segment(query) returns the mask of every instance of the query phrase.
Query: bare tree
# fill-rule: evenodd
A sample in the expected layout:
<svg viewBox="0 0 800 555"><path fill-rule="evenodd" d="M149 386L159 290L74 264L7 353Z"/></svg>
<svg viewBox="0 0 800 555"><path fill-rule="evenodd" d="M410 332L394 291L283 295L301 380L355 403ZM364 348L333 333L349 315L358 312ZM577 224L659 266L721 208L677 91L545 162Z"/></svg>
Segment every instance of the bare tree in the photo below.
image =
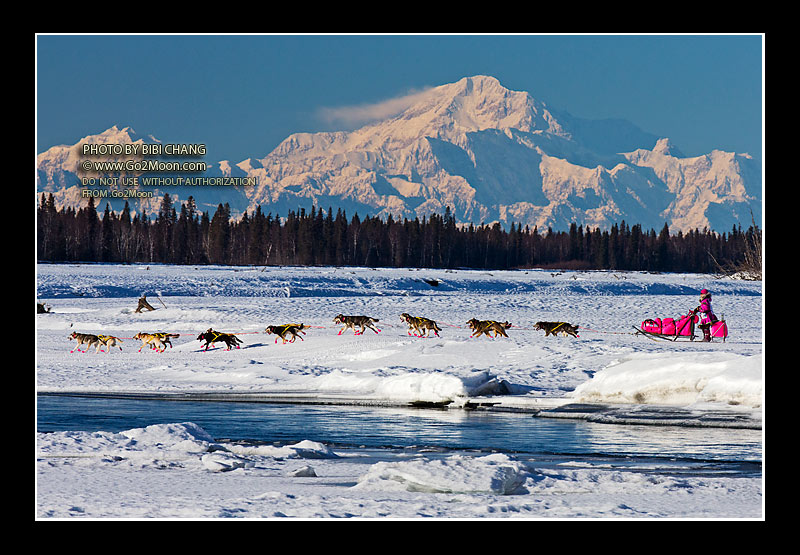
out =
<svg viewBox="0 0 800 555"><path fill-rule="evenodd" d="M743 252L742 260L736 264L730 263L722 265L712 256L717 269L721 274L738 279L755 281L763 279L763 273L762 230L756 225L753 214L751 209L752 232L748 231L744 238L745 242Z"/></svg>

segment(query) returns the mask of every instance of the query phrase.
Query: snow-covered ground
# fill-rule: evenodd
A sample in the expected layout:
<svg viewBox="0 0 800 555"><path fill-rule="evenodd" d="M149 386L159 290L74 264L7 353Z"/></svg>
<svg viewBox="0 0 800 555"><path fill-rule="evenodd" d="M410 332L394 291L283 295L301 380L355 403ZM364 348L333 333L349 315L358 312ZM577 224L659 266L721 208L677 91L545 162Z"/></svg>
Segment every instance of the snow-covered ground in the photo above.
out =
<svg viewBox="0 0 800 555"><path fill-rule="evenodd" d="M763 412L762 283L720 279L705 275L605 272L494 271L343 268L255 268L46 264L37 266L37 299L51 307L52 313L37 315L37 391L277 396L309 400L320 397L348 402L396 404L427 402L448 404L451 410L488 400L508 407L545 410L576 402L636 407L677 406L693 411L725 411L759 423ZM336 452L314 441L281 448L217 443L193 423L176 423L114 433L106 431L37 434L37 517L203 518L208 517L487 517L640 517L763 518L761 478L658 476L583 465L542 468L508 454L405 457L368 451ZM663 342L632 335L644 318L674 317L697 306L701 288L712 291L715 311L727 319L731 335L726 342ZM72 331L121 337L122 351L73 353ZM471 318L512 321L508 338L471 338L465 322ZM382 332L356 336L332 322L337 313L374 316ZM398 316L404 312L437 320L442 330L437 338L412 338ZM242 348L226 351L224 345L204 351L195 336L209 328L239 335ZM291 322L309 325L302 341L284 344L264 332L266 326ZM139 346L135 333L156 331L180 334L162 354ZM566 321L580 326L580 337L548 337L532 328L536 321ZM144 293L156 311L136 313L137 299Z"/></svg>

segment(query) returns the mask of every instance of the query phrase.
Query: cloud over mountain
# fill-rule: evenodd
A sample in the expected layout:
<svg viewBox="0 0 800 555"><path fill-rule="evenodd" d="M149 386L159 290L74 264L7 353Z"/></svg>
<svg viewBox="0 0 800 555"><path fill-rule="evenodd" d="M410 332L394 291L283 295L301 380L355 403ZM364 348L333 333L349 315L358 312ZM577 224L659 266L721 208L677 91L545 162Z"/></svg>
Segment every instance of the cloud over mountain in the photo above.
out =
<svg viewBox="0 0 800 555"><path fill-rule="evenodd" d="M333 107L321 107L316 114L319 119L327 124L347 128L351 128L379 120L395 116L423 98L429 89L412 92L404 95L377 102L358 105Z"/></svg>

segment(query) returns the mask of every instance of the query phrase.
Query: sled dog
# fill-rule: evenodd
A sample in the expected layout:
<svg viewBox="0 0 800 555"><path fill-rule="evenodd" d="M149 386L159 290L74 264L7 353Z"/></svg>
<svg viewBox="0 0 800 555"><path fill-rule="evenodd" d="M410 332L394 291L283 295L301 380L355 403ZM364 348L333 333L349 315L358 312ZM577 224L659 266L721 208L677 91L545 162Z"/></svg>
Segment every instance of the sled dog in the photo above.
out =
<svg viewBox="0 0 800 555"><path fill-rule="evenodd" d="M373 326L374 323L379 321L379 319L361 315L357 316L346 316L342 314L338 314L333 320L335 324L343 325L344 326L337 335L341 335L345 330L349 328L353 330L355 335L362 335L367 327L376 333L381 331L380 329ZM356 327L360 327L360 331L356 331Z"/></svg>
<svg viewBox="0 0 800 555"><path fill-rule="evenodd" d="M146 346L159 352L164 352L168 344L172 348L172 344L170 338L180 336L177 334L171 334L162 332L154 333L148 333L140 332L133 336L133 339L139 339L142 343L138 352L140 352Z"/></svg>
<svg viewBox="0 0 800 555"><path fill-rule="evenodd" d="M281 340L282 339L284 344L287 342L293 343L296 338L300 338L302 342L304 338L300 337L300 334L306 335L303 329L308 328L303 324L287 324L279 326L268 326L265 330L266 334L277 334ZM277 343L278 339L277 337L274 343Z"/></svg>
<svg viewBox="0 0 800 555"><path fill-rule="evenodd" d="M80 352L88 352L88 349L95 345L97 351L102 344L102 343L97 335L72 332L68 338L75 340L77 344L73 348L70 352L74 352L76 349ZM84 344L86 345L86 350L81 351L80 347Z"/></svg>
<svg viewBox="0 0 800 555"><path fill-rule="evenodd" d="M111 348L115 346L119 348L121 352L122 350L121 344L123 341L119 338L114 336L106 335L99 335L98 338L101 343L107 347L107 353L110 353Z"/></svg>
<svg viewBox="0 0 800 555"><path fill-rule="evenodd" d="M579 337L577 333L579 326L570 324L566 322L537 322L532 328L536 330L545 330L545 337L552 335L554 336L558 334L565 336Z"/></svg>
<svg viewBox="0 0 800 555"><path fill-rule="evenodd" d="M436 336L439 336L438 332L441 331L436 322L428 318L411 316L407 313L402 313L400 319L408 325L408 335L412 334L421 338L424 330L425 337L429 337L429 332L433 331Z"/></svg>
<svg viewBox="0 0 800 555"><path fill-rule="evenodd" d="M214 331L211 327L207 331L198 335L197 340L206 342L204 347L207 352L209 345L213 347L216 342L225 342L228 351L234 346L239 349L239 344L244 343L233 334L222 333Z"/></svg>
<svg viewBox="0 0 800 555"><path fill-rule="evenodd" d="M491 337L490 332L494 331L494 337L501 335L505 337L508 337L505 330L512 326L510 322L499 322L491 320L485 320L483 321L473 318L466 322L473 331L472 337L479 337L484 334L488 337Z"/></svg>

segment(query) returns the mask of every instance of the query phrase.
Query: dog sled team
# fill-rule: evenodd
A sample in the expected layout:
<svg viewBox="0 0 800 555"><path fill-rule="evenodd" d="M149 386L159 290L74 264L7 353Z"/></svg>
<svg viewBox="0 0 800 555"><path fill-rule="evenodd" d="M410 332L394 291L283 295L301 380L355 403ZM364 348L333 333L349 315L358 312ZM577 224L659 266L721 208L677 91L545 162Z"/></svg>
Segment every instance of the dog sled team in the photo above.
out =
<svg viewBox="0 0 800 555"><path fill-rule="evenodd" d="M122 339L108 335L97 335L74 332L69 337L77 342L76 346L72 351L87 352L89 348L95 347L97 352L116 346L121 348ZM362 315L349 315L339 314L332 320L335 324L343 326L336 335L341 335L348 329L352 330L354 335L362 335L368 328L376 333L383 331L375 326L380 319ZM471 337L475 338L484 335L490 338L508 337L506 330L513 326L509 321L502 322L472 318L465 323L472 331ZM399 319L408 326L408 334L417 337L430 337L431 331L437 338L442 330L436 321L428 318L402 313ZM235 334L219 332L210 328L196 337L197 341L205 342L200 348L205 351L215 347L217 343L225 343L226 350L239 349L242 342ZM171 339L181 335L163 332L149 333L141 332L134 335L132 339L142 341L138 353L146 347L157 352L164 352L168 346L172 348ZM284 343L294 343L297 338L303 341L302 335L306 334L307 324L288 324L267 326L263 332L268 335L276 335L275 344L280 339ZM560 334L577 337L577 326L564 322L537 322L533 329L546 331L545 336ZM82 345L86 345L86 350L80 350Z"/></svg>
<svg viewBox="0 0 800 555"><path fill-rule="evenodd" d="M686 339L695 340L694 329L696 323L703 334L702 342L710 342L714 338L726 339L728 334L726 321L715 316L711 303L711 293L702 288L699 305L677 320L672 318L645 319L639 327L634 326L637 335L641 334L648 337L669 340ZM123 339L115 336L74 332L68 338L77 342L71 351L87 352L93 346L96 353L103 352L109 353L114 346L122 350ZM362 315L346 315L339 313L333 320L334 324L343 326L336 335L341 335L348 329L352 330L354 335L362 335L368 328L377 334L383 330L375 326L379 318ZM472 331L470 338L485 336L493 339L499 336L508 337L507 330L513 326L509 321L482 320L472 318L465 323ZM437 338L442 330L435 320L419 316L413 316L405 312L400 315L400 320L407 325L407 334L416 337L430 337L431 331ZM276 336L275 343L280 339L283 344L295 342L298 337L302 342L309 326L294 323L267 326L263 333ZM197 336L196 340L206 343L200 347L205 351L219 343L225 343L226 350L239 349L242 342L235 334L219 332L210 328ZM168 346L172 348L171 338L177 338L180 334L159 332L153 333L139 332L132 339L141 341L139 352L146 347L157 352L164 352ZM545 337L561 335L578 338L579 326L566 322L539 321L531 329L545 332Z"/></svg>

